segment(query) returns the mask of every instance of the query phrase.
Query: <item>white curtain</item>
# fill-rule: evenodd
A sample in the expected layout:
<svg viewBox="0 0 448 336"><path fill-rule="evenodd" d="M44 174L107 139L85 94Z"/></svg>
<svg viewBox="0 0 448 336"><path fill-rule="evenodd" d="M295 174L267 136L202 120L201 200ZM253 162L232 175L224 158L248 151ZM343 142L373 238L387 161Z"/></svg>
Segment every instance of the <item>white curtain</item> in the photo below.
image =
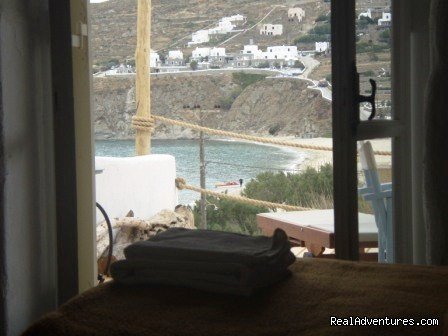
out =
<svg viewBox="0 0 448 336"><path fill-rule="evenodd" d="M448 0L432 0L430 20L431 63L431 72L426 95L425 132L424 185L424 211L427 233L427 260L429 264L440 265L448 265Z"/></svg>

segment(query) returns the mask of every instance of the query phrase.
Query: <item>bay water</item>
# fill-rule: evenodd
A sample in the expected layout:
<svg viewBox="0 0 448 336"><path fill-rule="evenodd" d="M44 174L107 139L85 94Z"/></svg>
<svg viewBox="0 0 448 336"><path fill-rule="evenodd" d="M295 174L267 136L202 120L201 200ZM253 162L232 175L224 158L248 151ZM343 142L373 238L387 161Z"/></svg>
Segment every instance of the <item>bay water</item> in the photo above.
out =
<svg viewBox="0 0 448 336"><path fill-rule="evenodd" d="M206 175L206 185L208 189L219 191L214 185L218 183L238 181L242 178L245 184L262 172L274 171L294 172L299 164L305 159L305 154L292 149L236 141L214 140L206 140L205 145ZM200 186L199 153L199 142L195 140L160 140L154 139L151 143L151 154L168 154L174 156L176 160L176 176L185 178L188 184ZM97 140L95 144L95 156L118 157L130 157L135 155L135 140ZM179 193L179 203L189 204L200 198L200 193L184 190Z"/></svg>

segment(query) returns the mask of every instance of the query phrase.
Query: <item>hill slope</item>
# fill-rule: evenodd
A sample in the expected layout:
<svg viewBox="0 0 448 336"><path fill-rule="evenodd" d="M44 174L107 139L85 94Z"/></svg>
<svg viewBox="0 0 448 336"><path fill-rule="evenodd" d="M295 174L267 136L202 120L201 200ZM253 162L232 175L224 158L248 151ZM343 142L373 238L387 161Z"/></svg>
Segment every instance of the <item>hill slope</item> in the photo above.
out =
<svg viewBox="0 0 448 336"><path fill-rule="evenodd" d="M331 128L331 104L321 98L320 93L307 89L307 82L295 79L264 79L245 88L232 104L230 110L224 110L217 114L208 115L203 122L208 127L251 133L268 136L271 128L276 128L279 135L318 136L329 135ZM234 81L231 74L216 76L165 76L152 80L152 114L197 123L195 116L184 111L182 105L196 103L204 107L210 107L222 98L228 97L234 90L241 89ZM133 137L133 131L130 126L131 118L135 113L135 100L134 77L107 77L94 79L95 99L95 134L97 138L127 139ZM179 127L158 124L154 136L160 138L194 138L198 135L193 131ZM215 98L211 102L210 97Z"/></svg>
<svg viewBox="0 0 448 336"><path fill-rule="evenodd" d="M191 40L191 34L196 31L216 24L220 18L231 15L240 14L247 16L247 22L243 29L247 29L258 23L274 8L272 12L262 23L283 23L285 33L281 36L260 36L259 31L259 25L233 39L224 45L230 51L238 51L252 39L261 46L290 44L299 36L312 27L315 18L320 14L328 11L328 5L319 0L301 0L293 2L286 0L259 0L255 2L251 0L229 0L225 1L211 0L152 0L152 26L151 43L154 50L165 50L179 48L184 48L186 43ZM134 57L136 42L137 0L111 0L106 2L91 5L92 45L94 64L103 65L110 61L115 59L123 62ZM287 10L295 5L299 5L306 10L306 17L304 23L292 22L288 21ZM233 35L228 35L221 38L223 40Z"/></svg>

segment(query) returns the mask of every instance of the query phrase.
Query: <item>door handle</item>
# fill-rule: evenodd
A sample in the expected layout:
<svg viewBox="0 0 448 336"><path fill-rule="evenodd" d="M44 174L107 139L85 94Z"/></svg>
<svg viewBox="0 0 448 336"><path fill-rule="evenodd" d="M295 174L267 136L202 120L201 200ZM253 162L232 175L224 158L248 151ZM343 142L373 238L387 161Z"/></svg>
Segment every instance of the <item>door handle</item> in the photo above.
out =
<svg viewBox="0 0 448 336"><path fill-rule="evenodd" d="M377 84L375 80L371 79L369 81L371 85L372 90L371 95L367 96L362 95L358 94L357 97L357 102L359 103L366 102L371 104L372 108L372 110L371 114L368 119L369 121L373 119L375 117L376 113L376 106L375 101L377 88Z"/></svg>

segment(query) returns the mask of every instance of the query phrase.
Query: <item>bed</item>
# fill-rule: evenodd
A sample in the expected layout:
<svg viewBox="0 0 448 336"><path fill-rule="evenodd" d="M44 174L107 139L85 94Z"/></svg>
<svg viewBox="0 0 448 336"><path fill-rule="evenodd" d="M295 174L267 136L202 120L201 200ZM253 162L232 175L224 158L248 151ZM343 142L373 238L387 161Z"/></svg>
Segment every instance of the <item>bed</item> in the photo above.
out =
<svg viewBox="0 0 448 336"><path fill-rule="evenodd" d="M239 297L202 292L190 289L159 286L144 286L126 287L112 282L101 285L80 295L38 321L27 330L24 335L166 335L242 336L313 335L448 335L448 267L434 267L364 263L319 259L301 259L291 266L292 275L285 281L249 297ZM401 323L397 326L338 326L330 324L352 322L363 323L368 320L349 320L350 317L387 318L413 319L414 326L405 326ZM431 324L437 319L439 326L415 326L422 319Z"/></svg>

